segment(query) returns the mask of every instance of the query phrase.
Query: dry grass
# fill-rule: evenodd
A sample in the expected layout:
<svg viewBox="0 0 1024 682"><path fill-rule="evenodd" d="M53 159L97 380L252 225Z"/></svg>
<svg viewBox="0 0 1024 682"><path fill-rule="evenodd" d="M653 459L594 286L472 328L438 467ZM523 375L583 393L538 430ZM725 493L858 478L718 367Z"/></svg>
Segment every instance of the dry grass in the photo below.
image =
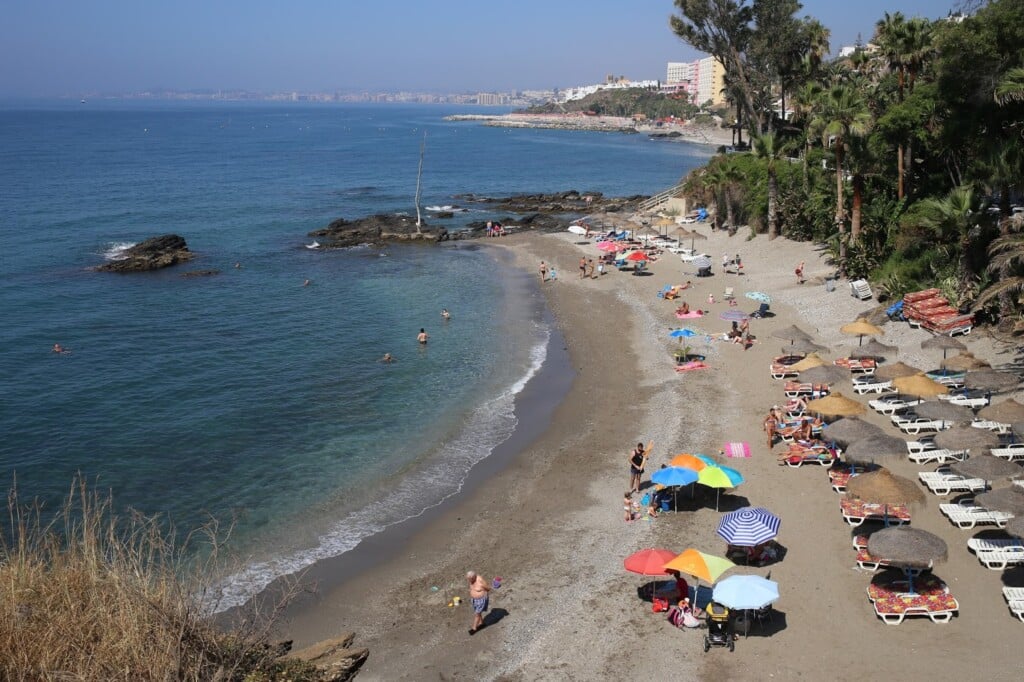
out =
<svg viewBox="0 0 1024 682"><path fill-rule="evenodd" d="M110 497L91 492L83 480L76 479L57 517L44 525L39 506L20 504L15 487L8 495L9 524L0 533L0 680L214 680L277 679L281 664L273 662L281 652L267 645L267 634L275 613L245 619L233 634L212 627L203 610L218 553L216 526L210 526L178 542L157 519L130 513L122 519L113 512ZM207 544L198 562L189 551L201 541ZM300 670L289 670L288 678L303 677Z"/></svg>

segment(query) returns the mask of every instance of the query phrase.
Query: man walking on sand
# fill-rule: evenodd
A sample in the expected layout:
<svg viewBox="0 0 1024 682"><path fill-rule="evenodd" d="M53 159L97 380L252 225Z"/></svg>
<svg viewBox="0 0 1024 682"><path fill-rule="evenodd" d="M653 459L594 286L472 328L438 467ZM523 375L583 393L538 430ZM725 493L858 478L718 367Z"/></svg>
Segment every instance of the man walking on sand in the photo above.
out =
<svg viewBox="0 0 1024 682"><path fill-rule="evenodd" d="M466 575L469 586L469 593L474 613L473 627L467 632L472 636L484 626L484 613L489 609L489 592L491 588L483 578L474 571L468 571Z"/></svg>

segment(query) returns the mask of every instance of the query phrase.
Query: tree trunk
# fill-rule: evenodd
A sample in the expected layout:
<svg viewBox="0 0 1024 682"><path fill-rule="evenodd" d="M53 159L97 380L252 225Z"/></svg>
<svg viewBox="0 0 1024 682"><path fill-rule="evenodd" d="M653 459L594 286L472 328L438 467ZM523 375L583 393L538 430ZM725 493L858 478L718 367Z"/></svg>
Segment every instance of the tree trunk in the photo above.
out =
<svg viewBox="0 0 1024 682"><path fill-rule="evenodd" d="M767 210L768 236L769 240L774 240L778 235L777 205L778 187L778 182L774 169L769 169L768 176L768 203Z"/></svg>
<svg viewBox="0 0 1024 682"><path fill-rule="evenodd" d="M897 195L899 200L903 199L905 194L904 179L904 147L901 142L898 146L897 172L898 176L897 189Z"/></svg>
<svg viewBox="0 0 1024 682"><path fill-rule="evenodd" d="M835 221L839 237L839 248L840 268L845 269L846 254L845 225L845 215L843 197L843 173L842 169L843 155L843 142L841 138L835 140L836 180L837 202L836 206Z"/></svg>
<svg viewBox="0 0 1024 682"><path fill-rule="evenodd" d="M725 192L726 218L728 225L728 231L729 235L735 234L736 228L734 222L734 212L732 199L730 190L726 189Z"/></svg>
<svg viewBox="0 0 1024 682"><path fill-rule="evenodd" d="M805 142L805 146L803 158L803 186L805 193L809 193L810 189L809 158L809 153L811 149L811 144L809 139Z"/></svg>
<svg viewBox="0 0 1024 682"><path fill-rule="evenodd" d="M853 193L852 198L851 221L851 230L850 235L852 244L858 241L861 231L862 207L864 180L860 174L855 174L852 179Z"/></svg>
<svg viewBox="0 0 1024 682"><path fill-rule="evenodd" d="M908 176L904 181L904 190L905 194L909 194L910 188L909 175L911 174L913 153L912 150L912 142L908 141L905 149L904 176Z"/></svg>

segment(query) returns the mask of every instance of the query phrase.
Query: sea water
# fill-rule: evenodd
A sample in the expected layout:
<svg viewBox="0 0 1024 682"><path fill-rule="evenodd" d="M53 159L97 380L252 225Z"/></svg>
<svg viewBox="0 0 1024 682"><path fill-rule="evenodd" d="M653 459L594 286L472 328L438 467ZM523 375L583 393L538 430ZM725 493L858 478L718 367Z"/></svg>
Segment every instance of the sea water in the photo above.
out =
<svg viewBox="0 0 1024 682"><path fill-rule="evenodd" d="M424 147L423 206L455 206L461 193L497 196L573 189L619 195L656 192L671 185L708 155L705 148L613 133L507 129L442 120L454 110L437 106L91 102L10 105L0 109L0 311L3 315L0 372L0 474L22 494L55 508L76 473L114 496L115 506L163 516L185 530L212 518L236 524L230 548L246 559L243 570L227 579L227 607L276 577L354 548L362 538L414 516L458 492L468 471L516 429L515 397L543 365L551 333L533 275L511 270L480 245L363 247L327 252L309 249L307 233L340 216L351 219L378 212L413 212L419 150ZM191 263L152 273L116 276L91 270L145 237L180 233L198 255ZM500 216L474 204L445 226ZM219 274L183 278L187 270L216 270ZM425 347L415 341L421 327L431 336ZM386 351L397 359L390 365L378 361ZM55 342L71 353L49 352Z"/></svg>

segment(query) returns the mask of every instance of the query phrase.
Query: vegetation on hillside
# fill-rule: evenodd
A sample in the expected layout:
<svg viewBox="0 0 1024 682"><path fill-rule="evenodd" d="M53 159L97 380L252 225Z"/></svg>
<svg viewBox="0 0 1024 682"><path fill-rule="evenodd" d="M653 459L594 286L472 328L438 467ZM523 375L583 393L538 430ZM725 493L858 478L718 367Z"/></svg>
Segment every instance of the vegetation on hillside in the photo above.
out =
<svg viewBox="0 0 1024 682"><path fill-rule="evenodd" d="M585 112L598 115L628 117L641 116L648 120L672 117L688 119L696 115L699 109L682 97L670 96L646 89L631 88L629 89L602 89L581 99L562 103L548 103L527 109L526 113L549 114L580 112Z"/></svg>
<svg viewBox="0 0 1024 682"><path fill-rule="evenodd" d="M685 179L690 196L718 208L716 220L732 228L747 223L754 231L827 243L837 267L850 276L873 278L882 294L894 298L912 290L940 285L957 305L1023 328L1024 244L1021 233L1024 177L1024 2L1007 0L971 3L972 14L932 21L895 12L879 17L872 40L847 57L827 62L828 34L814 19L797 17L803 7L793 0L677 0L673 30L688 43L717 57L726 67L726 95L754 142L754 153L719 155Z"/></svg>

